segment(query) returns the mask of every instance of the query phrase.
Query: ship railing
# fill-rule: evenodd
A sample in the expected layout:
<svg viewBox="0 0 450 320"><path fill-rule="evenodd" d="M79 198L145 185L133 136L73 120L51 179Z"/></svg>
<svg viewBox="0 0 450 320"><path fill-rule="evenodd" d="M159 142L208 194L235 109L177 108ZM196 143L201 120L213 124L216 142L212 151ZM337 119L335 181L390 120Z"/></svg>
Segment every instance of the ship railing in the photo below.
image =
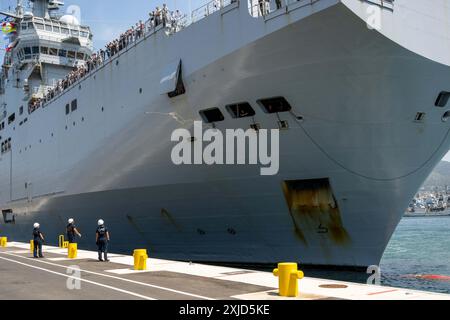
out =
<svg viewBox="0 0 450 320"><path fill-rule="evenodd" d="M191 16L190 22L191 24L199 21L215 12L220 10L234 3L238 3L240 1L238 0L213 0L208 2L200 7L192 11Z"/></svg>
<svg viewBox="0 0 450 320"><path fill-rule="evenodd" d="M263 1L257 0L249 0L249 11L251 16L255 18L261 17L265 17L273 12L283 9L284 10L289 6L295 4L301 4L305 6L313 4L320 0L277 0L273 1L261 0Z"/></svg>
<svg viewBox="0 0 450 320"><path fill-rule="evenodd" d="M264 17L275 11L282 9L286 9L289 5L297 4L310 5L320 0L277 0L273 1L265 0L249 0L249 11L251 15L256 18L259 17ZM388 9L393 10L393 5L395 0L359 0L365 2L379 6Z"/></svg>
<svg viewBox="0 0 450 320"><path fill-rule="evenodd" d="M384 8L391 10L395 9L394 8L394 1L396 0L359 0L361 1L378 6Z"/></svg>

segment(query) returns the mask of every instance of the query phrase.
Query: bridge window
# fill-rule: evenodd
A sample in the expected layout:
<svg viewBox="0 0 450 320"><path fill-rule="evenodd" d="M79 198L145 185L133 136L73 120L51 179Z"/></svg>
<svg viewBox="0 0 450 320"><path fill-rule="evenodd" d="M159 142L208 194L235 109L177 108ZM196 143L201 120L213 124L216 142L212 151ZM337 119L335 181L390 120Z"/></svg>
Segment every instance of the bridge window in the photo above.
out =
<svg viewBox="0 0 450 320"><path fill-rule="evenodd" d="M75 55L75 51L68 51L67 57L71 59L75 59L76 53Z"/></svg>
<svg viewBox="0 0 450 320"><path fill-rule="evenodd" d="M78 60L83 60L84 58L84 54L80 52L76 52L78 53L76 55Z"/></svg>
<svg viewBox="0 0 450 320"><path fill-rule="evenodd" d="M44 25L40 23L35 23L36 29L39 30L44 30Z"/></svg>
<svg viewBox="0 0 450 320"><path fill-rule="evenodd" d="M88 32L81 31L80 33L81 37L87 38L88 36Z"/></svg>
<svg viewBox="0 0 450 320"><path fill-rule="evenodd" d="M79 35L79 31L77 30L73 30L72 28L71 33L71 35L74 36L78 37Z"/></svg>
<svg viewBox="0 0 450 320"><path fill-rule="evenodd" d="M28 29L31 29L29 30L34 29L34 26L32 22L29 22L28 25Z"/></svg>
<svg viewBox="0 0 450 320"><path fill-rule="evenodd" d="M27 55L31 55L31 48L29 47L25 47L24 50L24 54Z"/></svg>
<svg viewBox="0 0 450 320"><path fill-rule="evenodd" d="M23 23L22 25L21 23L21 30L27 30L27 25L28 27L27 23Z"/></svg>
<svg viewBox="0 0 450 320"><path fill-rule="evenodd" d="M212 108L212 109L203 110L199 112L200 115L205 123L209 123L225 121L223 120L225 119L220 109L216 108Z"/></svg>
<svg viewBox="0 0 450 320"><path fill-rule="evenodd" d="M249 103L245 102L244 103L240 103L226 106L227 109L234 119L235 118L240 118L251 117L255 115L255 112Z"/></svg>
<svg viewBox="0 0 450 320"><path fill-rule="evenodd" d="M44 54L48 54L48 47L41 47L41 53Z"/></svg>
<svg viewBox="0 0 450 320"><path fill-rule="evenodd" d="M66 57L67 55L67 51L63 49L60 49L59 52L58 56L59 55L61 57Z"/></svg>
<svg viewBox="0 0 450 320"><path fill-rule="evenodd" d="M259 100L258 102L263 108L265 112L270 114L274 113L287 112L291 110L292 108L291 106L284 97L273 97L275 98L263 99Z"/></svg>
<svg viewBox="0 0 450 320"><path fill-rule="evenodd" d="M60 33L60 27L58 26L53 26L53 28L54 32L59 33Z"/></svg>
<svg viewBox="0 0 450 320"><path fill-rule="evenodd" d="M45 25L45 30L48 31L52 32L53 30L52 31L52 26L50 25Z"/></svg>
<svg viewBox="0 0 450 320"><path fill-rule="evenodd" d="M32 49L32 54L39 54L39 47L37 46L33 46Z"/></svg>
<svg viewBox="0 0 450 320"><path fill-rule="evenodd" d="M61 28L61 33L64 34L69 34L69 29L67 28Z"/></svg>
<svg viewBox="0 0 450 320"><path fill-rule="evenodd" d="M58 52L59 51L55 48L49 48L49 55L56 56L57 56Z"/></svg>

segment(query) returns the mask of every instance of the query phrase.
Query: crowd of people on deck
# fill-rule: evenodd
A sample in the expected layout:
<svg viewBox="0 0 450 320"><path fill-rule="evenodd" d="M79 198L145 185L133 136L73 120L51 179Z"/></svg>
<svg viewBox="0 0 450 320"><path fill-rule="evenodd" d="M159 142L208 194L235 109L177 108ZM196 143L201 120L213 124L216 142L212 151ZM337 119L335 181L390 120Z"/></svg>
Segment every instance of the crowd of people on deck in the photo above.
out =
<svg viewBox="0 0 450 320"><path fill-rule="evenodd" d="M166 4L163 4L162 8L156 7L156 9L149 13L150 18L146 24L141 20L125 32L121 34L118 38L108 43L106 46L90 56L84 64L75 67L65 78L58 81L55 86L48 89L42 98L35 98L30 101L28 109L29 113L33 112L37 109L41 107L89 73L96 69L117 54L142 38L146 33L150 32L161 25L171 33L178 32L183 26L182 21L184 17L179 10L174 11L170 11Z"/></svg>

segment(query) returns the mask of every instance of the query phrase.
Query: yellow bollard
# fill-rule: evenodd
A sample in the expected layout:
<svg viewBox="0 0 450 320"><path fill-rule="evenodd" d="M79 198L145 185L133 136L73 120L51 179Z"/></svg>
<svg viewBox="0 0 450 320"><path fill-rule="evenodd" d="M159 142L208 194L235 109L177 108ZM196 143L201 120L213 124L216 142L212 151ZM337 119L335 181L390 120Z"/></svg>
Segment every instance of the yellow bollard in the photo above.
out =
<svg viewBox="0 0 450 320"><path fill-rule="evenodd" d="M69 259L73 259L77 258L77 243L70 243L68 246L68 257Z"/></svg>
<svg viewBox="0 0 450 320"><path fill-rule="evenodd" d="M304 277L304 273L298 270L297 263L279 263L278 268L273 270L274 276L279 276L279 295L285 297L298 297L298 279L302 279Z"/></svg>
<svg viewBox="0 0 450 320"><path fill-rule="evenodd" d="M63 244L63 248L68 248L69 246L69 241L64 241Z"/></svg>
<svg viewBox="0 0 450 320"><path fill-rule="evenodd" d="M34 240L30 240L30 250L33 254L34 252Z"/></svg>
<svg viewBox="0 0 450 320"><path fill-rule="evenodd" d="M6 247L7 245L7 237L1 237L0 240L0 246L2 247Z"/></svg>
<svg viewBox="0 0 450 320"><path fill-rule="evenodd" d="M136 249L133 254L134 260L134 270L146 270L147 268L146 263L148 258L147 251L146 249Z"/></svg>
<svg viewBox="0 0 450 320"><path fill-rule="evenodd" d="M58 239L59 247L60 248L64 248L64 241L65 243L64 239L64 235L59 235Z"/></svg>

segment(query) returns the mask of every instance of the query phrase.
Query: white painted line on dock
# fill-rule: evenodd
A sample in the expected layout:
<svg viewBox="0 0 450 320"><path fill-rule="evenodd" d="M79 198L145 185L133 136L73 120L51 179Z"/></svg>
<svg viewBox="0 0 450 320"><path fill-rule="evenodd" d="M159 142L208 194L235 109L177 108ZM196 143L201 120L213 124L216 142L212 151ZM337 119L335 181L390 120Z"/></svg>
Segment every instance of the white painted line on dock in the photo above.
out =
<svg viewBox="0 0 450 320"><path fill-rule="evenodd" d="M153 288L171 292L178 294L206 300L215 300L215 299L199 295L194 294L173 289L165 287L150 284L119 277L114 276L100 273L86 270L82 269L76 269L83 272L104 277L110 278L127 282ZM69 267L41 260L36 260L37 262L50 265L59 267L67 269L73 269ZM4 254L24 259L28 259L29 258L18 255L12 254L6 252L1 253Z"/></svg>
<svg viewBox="0 0 450 320"><path fill-rule="evenodd" d="M96 282L93 281L80 278L73 277L73 276L57 272L47 269L28 264L20 262L15 260L2 257L0 257L0 259L21 265L31 268L43 271L60 276L67 278L71 278L84 282L116 291L130 295L147 300L157 300L154 298L129 291L115 287ZM16 255L11 254L14 256Z"/></svg>
<svg viewBox="0 0 450 320"><path fill-rule="evenodd" d="M58 258L47 258L47 260L58 262L56 261L69 261L84 260L86 259L81 257L77 258L65 258L62 257Z"/></svg>
<svg viewBox="0 0 450 320"><path fill-rule="evenodd" d="M31 253L31 251L29 250L18 250L16 251L9 251L10 253L21 254Z"/></svg>
<svg viewBox="0 0 450 320"><path fill-rule="evenodd" d="M135 270L128 268L124 269L117 269L105 270L105 272L112 273L120 275L136 274L143 273L156 272L153 270Z"/></svg>

